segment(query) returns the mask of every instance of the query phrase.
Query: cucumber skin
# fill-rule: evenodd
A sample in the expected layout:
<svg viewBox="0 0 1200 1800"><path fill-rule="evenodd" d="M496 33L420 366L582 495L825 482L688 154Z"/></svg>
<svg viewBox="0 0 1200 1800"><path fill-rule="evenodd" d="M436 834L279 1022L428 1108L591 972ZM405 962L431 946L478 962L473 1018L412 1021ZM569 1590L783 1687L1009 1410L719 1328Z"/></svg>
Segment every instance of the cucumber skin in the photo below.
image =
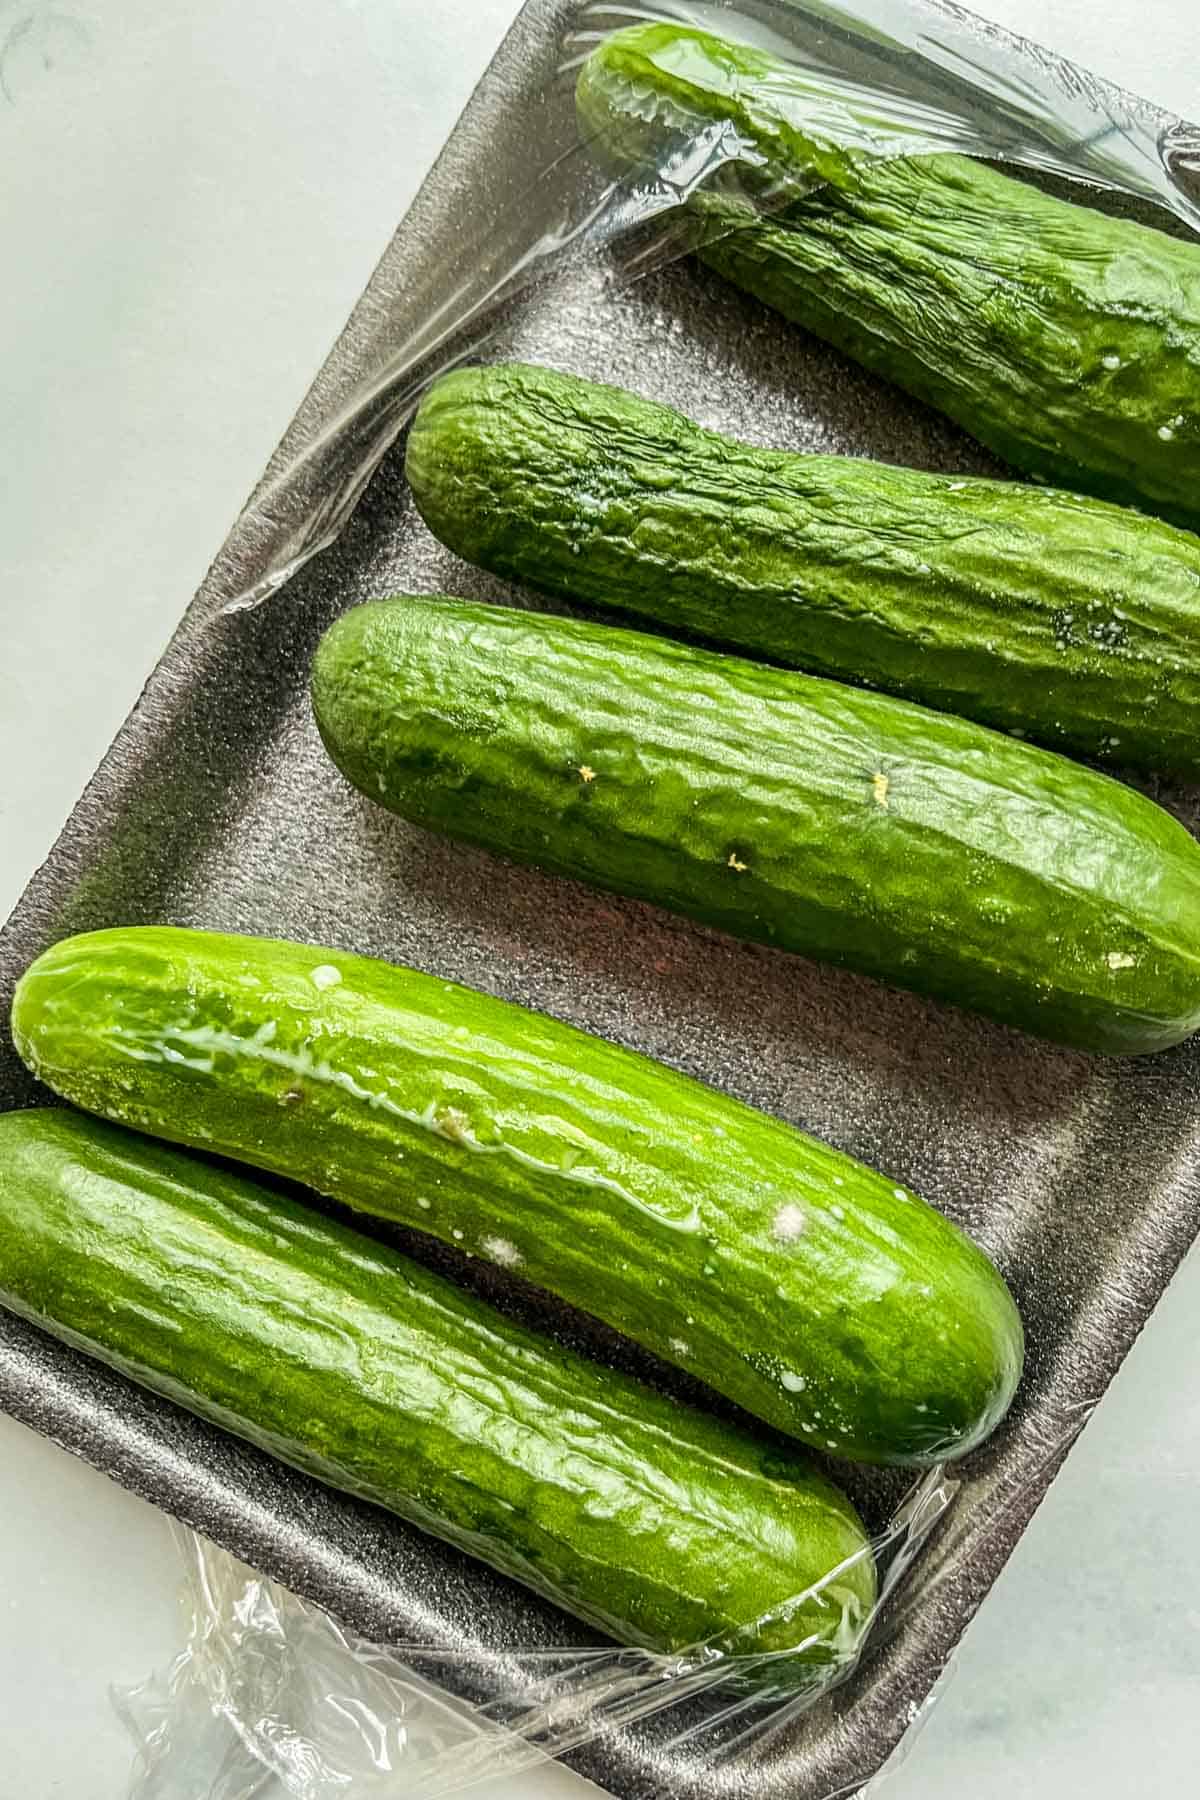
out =
<svg viewBox="0 0 1200 1800"><path fill-rule="evenodd" d="M652 901L744 937L831 961L1092 1051L1134 1054L1174 1044L1200 1025L1200 847L1168 813L1115 780L971 723L876 694L623 630L492 606L410 597L354 608L327 632L314 663L313 696L318 725L335 763L371 798L422 825L546 868Z"/></svg>
<svg viewBox="0 0 1200 1800"><path fill-rule="evenodd" d="M428 391L409 434L406 471L421 516L439 539L473 564L553 593L613 606L836 679L855 681L1107 761L1200 776L1200 540L1158 520L1073 494L999 481L931 474L846 457L797 455L740 445L638 396L542 368L517 364L453 371Z"/></svg>
<svg viewBox="0 0 1200 1800"><path fill-rule="evenodd" d="M797 1131L650 1061L537 1014L409 970L313 947L167 928L130 928L68 939L44 953L20 981L13 1007L13 1036L22 1058L51 1088L88 1111L301 1180L348 1205L419 1228L510 1268L603 1320L775 1426L846 1458L926 1464L968 1451L1004 1413L1020 1376L1023 1332L1009 1292L991 1264L950 1222L891 1182Z"/></svg>
<svg viewBox="0 0 1200 1800"><path fill-rule="evenodd" d="M76 1114L46 1109L0 1116L0 1303L144 1384L333 1486L377 1503L500 1570L621 1641L672 1652L709 1640L739 1655L798 1650L802 1660L824 1661L843 1652L875 1602L874 1564L863 1528L848 1502L798 1454L695 1411L529 1332L409 1259L240 1177ZM837 1571L822 1595L791 1609L785 1604Z"/></svg>
<svg viewBox="0 0 1200 1800"><path fill-rule="evenodd" d="M726 119L768 167L766 206L702 188L689 201L703 223L702 258L736 285L955 420L1014 467L1052 482L1151 509L1194 528L1200 517L1200 245L1050 195L958 154L880 157L852 147L857 125L847 109L848 142L833 142L808 97L812 79L786 60L685 27L650 24L615 32L597 47L579 74L577 101L583 137L606 161L628 167L659 163L683 130Z"/></svg>

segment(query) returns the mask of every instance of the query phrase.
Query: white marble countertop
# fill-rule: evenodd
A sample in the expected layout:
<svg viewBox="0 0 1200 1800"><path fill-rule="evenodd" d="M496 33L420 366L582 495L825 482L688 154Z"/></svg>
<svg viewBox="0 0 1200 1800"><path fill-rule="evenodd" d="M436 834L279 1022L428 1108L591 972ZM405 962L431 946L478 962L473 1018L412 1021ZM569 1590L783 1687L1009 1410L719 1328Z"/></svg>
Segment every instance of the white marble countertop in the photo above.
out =
<svg viewBox="0 0 1200 1800"><path fill-rule="evenodd" d="M336 0L303 8L277 0L0 0L0 456L0 915L15 900L120 722L512 15L516 0ZM1192 1255L966 1638L953 1675L904 1761L882 1784L889 1800L1052 1800L1193 1792L1200 1746L1200 1546L1195 1529L1200 1461L1200 1387L1192 1323L1200 1311L1200 1259ZM108 1685L138 1680L179 1646L178 1567L163 1517L10 1420L0 1418L0 1791L31 1800L113 1800L125 1793L130 1752L107 1702ZM1187 0L977 0L978 8L1186 114L1200 112L1200 49ZM537 1800L590 1791L560 1770L492 1791Z"/></svg>

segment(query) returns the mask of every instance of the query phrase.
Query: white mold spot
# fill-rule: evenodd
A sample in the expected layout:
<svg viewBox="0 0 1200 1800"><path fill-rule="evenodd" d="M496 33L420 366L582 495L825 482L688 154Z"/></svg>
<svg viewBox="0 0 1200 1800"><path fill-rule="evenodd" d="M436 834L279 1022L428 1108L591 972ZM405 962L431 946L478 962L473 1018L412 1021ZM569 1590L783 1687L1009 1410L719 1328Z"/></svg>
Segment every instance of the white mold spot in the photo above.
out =
<svg viewBox="0 0 1200 1800"><path fill-rule="evenodd" d="M782 1385L788 1392L799 1393L804 1391L807 1385L805 1377L789 1370L784 1370L780 1377Z"/></svg>
<svg viewBox="0 0 1200 1800"><path fill-rule="evenodd" d="M488 1235L481 1240L481 1249L490 1259L504 1267L518 1267L524 1260L519 1250L510 1240L496 1235Z"/></svg>
<svg viewBox="0 0 1200 1800"><path fill-rule="evenodd" d="M1114 950L1108 953L1105 960L1110 970L1117 971L1134 967L1136 963L1135 957L1130 954Z"/></svg>
<svg viewBox="0 0 1200 1800"><path fill-rule="evenodd" d="M774 1218L772 1225L772 1235L778 1242L794 1242L803 1235L807 1227L807 1218L802 1208L792 1202L781 1206Z"/></svg>

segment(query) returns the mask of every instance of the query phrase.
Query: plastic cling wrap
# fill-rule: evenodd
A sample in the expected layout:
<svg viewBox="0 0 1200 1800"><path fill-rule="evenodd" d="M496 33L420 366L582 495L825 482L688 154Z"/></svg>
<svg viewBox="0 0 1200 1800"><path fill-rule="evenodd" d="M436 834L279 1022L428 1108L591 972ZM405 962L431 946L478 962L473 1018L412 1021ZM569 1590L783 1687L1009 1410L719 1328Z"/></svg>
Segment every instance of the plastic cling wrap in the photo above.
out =
<svg viewBox="0 0 1200 1800"><path fill-rule="evenodd" d="M431 379L456 362L484 355L521 298L593 264L607 284L622 285L687 253L721 226L691 203L706 193L768 211L795 196L764 178L761 157L732 118L697 120L661 146L657 165L607 176L576 121L575 90L580 68L606 33L642 21L676 21L766 49L794 64L793 100L808 127L849 151L884 158L955 150L1124 197L1148 217L1200 226L1200 136L1194 126L953 5L911 0L781 0L618 6L530 0L496 60L472 132L486 134L488 179L463 185L453 255L412 270L390 250L239 523L238 565L213 571L223 607L257 604L335 538ZM440 183L453 186L479 147L460 132L438 166ZM420 198L408 228L422 226Z"/></svg>
<svg viewBox="0 0 1200 1800"><path fill-rule="evenodd" d="M296 1800L390 1800L400 1791L413 1800L435 1800L561 1757L610 1729L656 1714L669 1715L671 1749L695 1754L714 1767L783 1730L852 1672L867 1640L868 1621L842 1638L836 1660L806 1688L772 1680L771 1658L720 1655L701 1646L671 1658L633 1649L511 1650L509 1683L476 1708L453 1698L440 1684L446 1658L428 1647L374 1645L194 1533L175 1528L184 1564L185 1647L167 1670L113 1698L138 1751L129 1800L251 1800L272 1777ZM880 1572L881 1609L952 1501L956 1483L935 1469L913 1486L890 1524L872 1547Z"/></svg>
<svg viewBox="0 0 1200 1800"><path fill-rule="evenodd" d="M173 1527L183 1566L184 1646L171 1664L136 1687L114 1690L113 1702L136 1747L128 1800L271 1800L279 1790L298 1800L395 1800L439 1800L489 1782L518 1778L607 1734L658 1716L660 1748L671 1765L696 1767L713 1793L724 1792L748 1754L767 1758L809 1709L834 1703L838 1687L903 1629L908 1606L904 1580L924 1547L948 1522L959 1483L939 1467L914 1482L871 1547L880 1578L875 1614L843 1641L840 1656L805 1688L771 1681L770 1659L715 1654L703 1646L672 1657L613 1647L550 1649L514 1646L505 1656L506 1680L491 1683L480 1705L462 1698L461 1656L426 1645L383 1645L364 1638L192 1531ZM1047 1462L1059 1461L1091 1412L1085 1402L1046 1449ZM937 1696L905 1707L903 1756ZM819 1789L819 1800L838 1800L860 1786ZM864 1746L863 1780L876 1775L872 1752ZM871 1784L872 1794L887 1784L887 1768Z"/></svg>
<svg viewBox="0 0 1200 1800"><path fill-rule="evenodd" d="M842 1641L841 1654L805 1688L771 1681L770 1659L721 1655L701 1646L672 1657L602 1645L571 1650L513 1646L505 1655L506 1679L496 1682L494 1667L480 1704L464 1697L461 1654L426 1645L385 1645L368 1640L194 1532L173 1526L183 1569L184 1646L171 1664L135 1687L113 1689L112 1699L136 1749L127 1800L268 1800L281 1791L297 1800L441 1799L491 1781L512 1780L620 1729L658 1716L660 1749L672 1767L684 1759L714 1793L726 1792L723 1770L736 1781L746 1753L768 1757L808 1710L834 1701L838 1687L903 1629L909 1603L903 1584L913 1564L951 1514L959 1482L938 1467L915 1480L870 1548L880 1579L875 1613ZM938 1698L938 1690L905 1708L900 1754L877 1774L873 1750L864 1745L861 1777L878 1793ZM1091 1414L1086 1401L1063 1424L1062 1438L1045 1447L1045 1462L1056 1465ZM821 1800L838 1800L860 1788L854 1785L805 1790Z"/></svg>

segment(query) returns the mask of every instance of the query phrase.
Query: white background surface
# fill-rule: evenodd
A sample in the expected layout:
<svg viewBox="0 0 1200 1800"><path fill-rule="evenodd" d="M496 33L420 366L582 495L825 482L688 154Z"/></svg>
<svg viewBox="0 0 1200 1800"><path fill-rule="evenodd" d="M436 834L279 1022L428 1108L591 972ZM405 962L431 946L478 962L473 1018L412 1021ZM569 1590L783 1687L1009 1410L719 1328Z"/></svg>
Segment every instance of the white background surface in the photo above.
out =
<svg viewBox="0 0 1200 1800"><path fill-rule="evenodd" d="M516 0L210 0L201 8L181 0L0 0L0 915L17 896L123 717L514 11ZM1051 1800L1195 1793L1200 1742L1200 1554L1194 1530L1200 1463L1200 1387L1192 1324L1200 1312L1200 1262L1192 1257L967 1638L953 1677L902 1768L886 1781L887 1800ZM107 1684L137 1679L179 1644L174 1557L161 1516L11 1422L0 1418L0 1798L115 1800L124 1793L129 1751L107 1708ZM1200 54L1189 0L976 0L983 10L1184 113L1200 111ZM520 1795L551 1792L526 1779Z"/></svg>

